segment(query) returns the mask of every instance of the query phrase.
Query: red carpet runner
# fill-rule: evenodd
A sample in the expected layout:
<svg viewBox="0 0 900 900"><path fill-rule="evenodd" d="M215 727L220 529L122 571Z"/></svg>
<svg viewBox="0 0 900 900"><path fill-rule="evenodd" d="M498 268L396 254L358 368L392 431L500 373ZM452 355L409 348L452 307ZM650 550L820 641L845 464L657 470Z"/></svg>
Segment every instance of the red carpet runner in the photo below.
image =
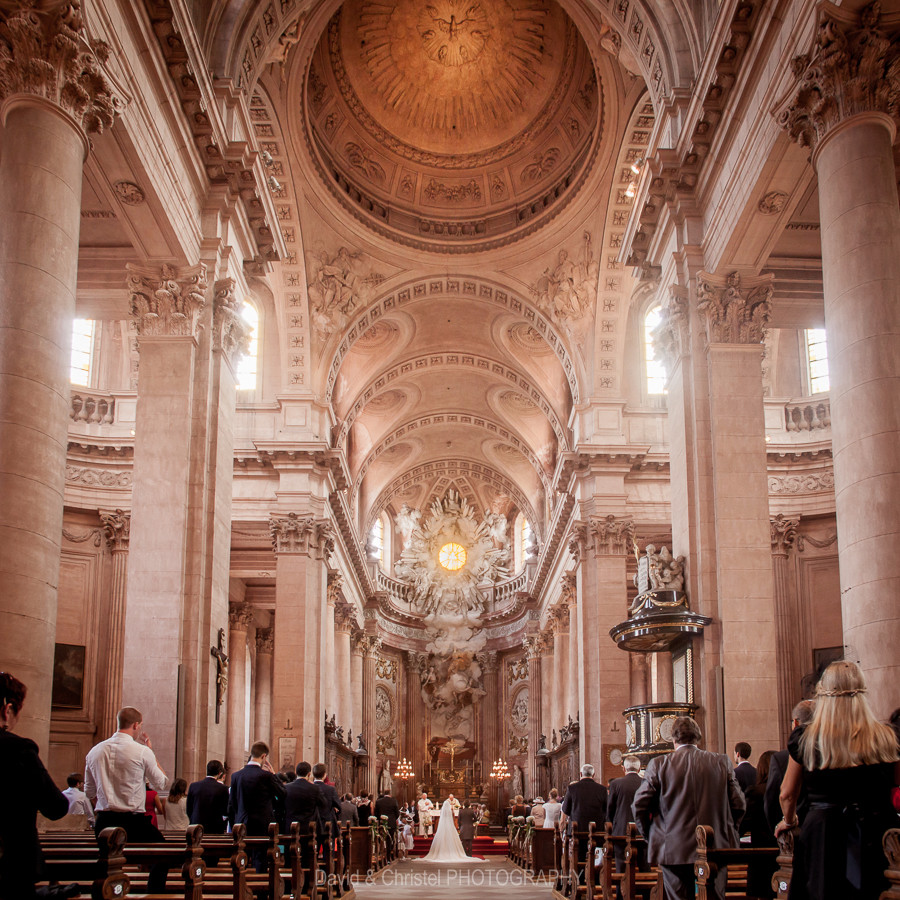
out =
<svg viewBox="0 0 900 900"><path fill-rule="evenodd" d="M473 855L477 857L496 856L503 856L507 855L508 845L506 839L496 840L487 836L478 836L473 843ZM409 853L409 857L420 857L427 854L431 845L432 837L415 836L414 841L414 849Z"/></svg>

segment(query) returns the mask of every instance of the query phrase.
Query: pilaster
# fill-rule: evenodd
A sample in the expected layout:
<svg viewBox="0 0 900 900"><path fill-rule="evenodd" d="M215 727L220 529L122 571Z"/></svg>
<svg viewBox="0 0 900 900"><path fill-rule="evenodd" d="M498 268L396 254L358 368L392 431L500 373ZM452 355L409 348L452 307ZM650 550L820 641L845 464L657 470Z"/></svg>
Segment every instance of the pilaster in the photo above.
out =
<svg viewBox="0 0 900 900"><path fill-rule="evenodd" d="M107 546L112 555L112 577L107 627L108 641L103 706L99 726L100 733L108 736L117 730L117 712L122 706L122 687L128 554L130 537L131 515L118 509L113 512L99 514L105 535Z"/></svg>

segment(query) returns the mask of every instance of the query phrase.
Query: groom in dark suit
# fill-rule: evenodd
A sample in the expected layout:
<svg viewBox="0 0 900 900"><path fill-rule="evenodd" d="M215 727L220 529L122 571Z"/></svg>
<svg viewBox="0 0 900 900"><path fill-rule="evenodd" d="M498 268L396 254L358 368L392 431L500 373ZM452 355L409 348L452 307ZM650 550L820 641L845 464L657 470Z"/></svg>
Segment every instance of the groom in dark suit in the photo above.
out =
<svg viewBox="0 0 900 900"><path fill-rule="evenodd" d="M472 856L473 843L475 835L476 823L475 811L470 806L467 801L459 811L458 820L459 836L465 852L467 856Z"/></svg>
<svg viewBox="0 0 900 900"><path fill-rule="evenodd" d="M266 836L270 822L277 821L274 807L284 799L284 787L275 775L268 757L269 747L262 741L252 744L250 759L246 766L232 775L228 809L228 818L232 825L239 823L246 825L247 836ZM251 850L257 873L266 872L266 850L264 846Z"/></svg>
<svg viewBox="0 0 900 900"><path fill-rule="evenodd" d="M334 785L326 783L325 779L327 771L325 763L317 763L312 770L315 785L320 793L319 819L321 824L321 832L319 840L319 848L325 847L324 863L327 871L334 846L334 839L337 835L339 827L338 823L341 810L340 800ZM326 825L331 822L332 841L325 842L325 833Z"/></svg>
<svg viewBox="0 0 900 900"><path fill-rule="evenodd" d="M648 856L650 864L662 866L666 900L693 900L695 894L694 869L697 847L696 826L702 824L713 828L713 847L738 847L739 839L737 828L746 807L745 797L735 777L731 762L727 756L699 749L696 745L701 740L701 731L696 722L688 717L680 717L674 720L672 731L675 750L671 753L653 758L648 765L643 782L635 795L633 810L638 829L648 841ZM723 900L728 867L723 867L713 889L707 893L711 900Z"/></svg>
<svg viewBox="0 0 900 900"><path fill-rule="evenodd" d="M186 800L186 811L192 825L197 824L202 826L205 834L224 834L229 795L228 789L224 784L225 769L220 760L210 760L207 765L207 774L205 778L190 785Z"/></svg>

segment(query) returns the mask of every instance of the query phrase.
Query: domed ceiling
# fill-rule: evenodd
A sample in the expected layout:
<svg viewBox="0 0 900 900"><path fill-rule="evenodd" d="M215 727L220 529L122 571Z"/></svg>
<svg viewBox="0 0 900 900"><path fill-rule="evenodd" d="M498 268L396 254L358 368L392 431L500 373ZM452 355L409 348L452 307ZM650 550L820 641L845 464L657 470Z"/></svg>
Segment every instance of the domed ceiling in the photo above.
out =
<svg viewBox="0 0 900 900"><path fill-rule="evenodd" d="M495 247L530 232L559 212L577 191L587 173L602 123L602 95L588 50L573 23L556 3L545 0L432 0L398 0L390 5L364 0L348 0L331 20L317 47L309 72L305 94L307 135L321 176L334 194L354 214L381 233L421 248L455 252Z"/></svg>

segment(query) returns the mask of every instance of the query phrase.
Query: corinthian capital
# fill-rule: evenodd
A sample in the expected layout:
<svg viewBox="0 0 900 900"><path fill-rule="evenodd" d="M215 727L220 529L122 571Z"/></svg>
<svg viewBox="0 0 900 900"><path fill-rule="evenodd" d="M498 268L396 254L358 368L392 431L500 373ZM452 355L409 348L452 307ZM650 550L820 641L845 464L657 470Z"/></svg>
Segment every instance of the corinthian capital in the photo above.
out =
<svg viewBox="0 0 900 900"><path fill-rule="evenodd" d="M252 623L253 619L253 609L249 602L245 602L241 604L233 603L229 605L229 625L231 630L241 630L245 631Z"/></svg>
<svg viewBox="0 0 900 900"><path fill-rule="evenodd" d="M343 594L342 590L343 582L343 576L338 572L332 572L327 575L326 602L330 605L336 604L343 599Z"/></svg>
<svg viewBox="0 0 900 900"><path fill-rule="evenodd" d="M592 537L592 547L595 556L619 556L626 555L631 552L634 540L634 521L629 518L618 518L613 515L609 515L605 517L592 517L590 523L590 533Z"/></svg>
<svg viewBox="0 0 900 900"><path fill-rule="evenodd" d="M0 101L18 93L40 97L63 109L85 133L100 132L111 126L117 111L115 99L103 69L111 51L103 41L89 41L85 35L81 4L78 0L57 4L53 10L38 9L33 1L18 0L5 6L13 9L0 12Z"/></svg>
<svg viewBox="0 0 900 900"><path fill-rule="evenodd" d="M259 628L256 632L256 641L257 653L270 654L274 652L274 628Z"/></svg>
<svg viewBox="0 0 900 900"><path fill-rule="evenodd" d="M242 305L235 292L235 281L229 278L220 280L215 283L215 290L213 316L213 348L222 352L233 369L237 367L241 357L248 352L250 341L250 327L240 314Z"/></svg>
<svg viewBox="0 0 900 900"><path fill-rule="evenodd" d="M900 114L900 41L897 34L889 35L880 27L881 5L878 1L860 10L846 9L825 1L818 6L815 42L810 52L794 58L791 69L799 81L789 100L781 104L778 121L799 144L813 149L834 126L859 113L880 112L895 118Z"/></svg>
<svg viewBox="0 0 900 900"><path fill-rule="evenodd" d="M660 320L652 334L654 356L661 361L667 373L672 373L677 359L690 352L690 343L687 291L679 285L671 285L669 299L662 305Z"/></svg>
<svg viewBox="0 0 900 900"><path fill-rule="evenodd" d="M704 316L708 343L727 343L760 344L764 341L771 310L771 298L773 293L772 276L742 280L738 273L732 273L724 278L701 272L698 276L698 309Z"/></svg>
<svg viewBox="0 0 900 900"><path fill-rule="evenodd" d="M130 535L130 514L124 512L120 509L116 509L114 513L100 513L100 519L109 550L128 551Z"/></svg>
<svg viewBox="0 0 900 900"><path fill-rule="evenodd" d="M545 646L543 637L539 634L528 636L523 639L523 646L526 652L526 656L529 660L536 659L540 659Z"/></svg>
<svg viewBox="0 0 900 900"><path fill-rule="evenodd" d="M772 551L774 555L787 556L795 541L800 521L799 517L789 518L779 514L770 519L770 531Z"/></svg>
<svg viewBox="0 0 900 900"><path fill-rule="evenodd" d="M315 519L311 516L302 517L295 513L290 513L285 516L273 516L270 520L270 533L276 553L295 554L304 554L319 560L324 559L333 552L334 547L333 536L334 532L331 522L326 519Z"/></svg>
<svg viewBox="0 0 900 900"><path fill-rule="evenodd" d="M161 270L130 265L126 266L128 273L128 289L131 295L131 313L140 336L195 336L199 314L205 303L205 292L207 288L207 270L204 264L179 269L165 264Z"/></svg>

